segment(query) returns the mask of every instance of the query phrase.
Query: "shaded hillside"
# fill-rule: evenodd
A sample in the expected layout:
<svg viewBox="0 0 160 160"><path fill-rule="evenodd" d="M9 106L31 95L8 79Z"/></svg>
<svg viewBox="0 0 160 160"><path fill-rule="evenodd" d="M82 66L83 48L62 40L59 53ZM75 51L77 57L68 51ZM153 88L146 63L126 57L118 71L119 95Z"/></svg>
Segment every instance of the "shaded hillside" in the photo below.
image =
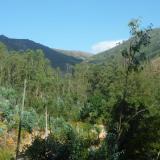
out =
<svg viewBox="0 0 160 160"><path fill-rule="evenodd" d="M130 40L127 40L122 43L111 49L100 53L88 59L90 60L87 61L94 63L102 63L106 61L111 57L116 55L116 56L118 59L121 55L121 51L125 48L127 47L128 49L129 41ZM151 31L151 41L150 45L143 50L146 54L146 56L151 58L156 56L160 54L160 28L156 28Z"/></svg>
<svg viewBox="0 0 160 160"><path fill-rule="evenodd" d="M53 49L64 54L68 56L72 56L76 58L78 58L84 60L87 58L91 57L93 55L90 53L81 51L69 50L55 49Z"/></svg>
<svg viewBox="0 0 160 160"><path fill-rule="evenodd" d="M44 53L46 58L48 58L50 60L53 67L58 67L62 69L62 70L66 70L68 64L70 65L74 65L81 62L82 60L83 59L79 58L74 57L76 56L66 55L59 50L52 49L46 46L35 42L27 39L15 39L9 38L5 36L1 35L0 38L0 42L4 43L8 49L10 51L14 51L12 50L19 51L24 51L30 49L34 50L41 49Z"/></svg>

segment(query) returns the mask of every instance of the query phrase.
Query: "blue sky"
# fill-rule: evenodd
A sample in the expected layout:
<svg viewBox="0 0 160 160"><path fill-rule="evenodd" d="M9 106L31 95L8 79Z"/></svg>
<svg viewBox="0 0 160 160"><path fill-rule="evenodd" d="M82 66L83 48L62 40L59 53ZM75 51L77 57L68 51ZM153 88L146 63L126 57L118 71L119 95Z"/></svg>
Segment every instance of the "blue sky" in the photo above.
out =
<svg viewBox="0 0 160 160"><path fill-rule="evenodd" d="M25 38L33 40L49 46L49 47L56 48L66 49L87 51L92 52L97 52L111 46L116 42L120 40L126 39L129 37L127 24L130 19L139 17L142 19L144 27L148 24L153 23L154 27L160 27L160 20L159 22L160 14L159 8L160 6L160 0L0 0L1 3L0 8L0 33L13 38Z"/></svg>

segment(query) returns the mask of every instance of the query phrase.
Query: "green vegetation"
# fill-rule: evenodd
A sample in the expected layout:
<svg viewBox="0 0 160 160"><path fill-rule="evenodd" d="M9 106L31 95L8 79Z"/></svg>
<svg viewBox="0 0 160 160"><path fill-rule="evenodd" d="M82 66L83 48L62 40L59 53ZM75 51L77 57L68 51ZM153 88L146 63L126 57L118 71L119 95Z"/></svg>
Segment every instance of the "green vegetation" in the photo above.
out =
<svg viewBox="0 0 160 160"><path fill-rule="evenodd" d="M72 50L68 50L56 49L56 50L61 52L62 53L66 55L71 56L84 60L92 56L92 54L87 52L77 51Z"/></svg>
<svg viewBox="0 0 160 160"><path fill-rule="evenodd" d="M9 160L13 157L12 156L8 150L0 149L0 159L3 160Z"/></svg>
<svg viewBox="0 0 160 160"><path fill-rule="evenodd" d="M81 54L83 55L82 58L78 55L80 53L70 51L66 51L54 49L52 49L46 46L27 39L14 39L6 37L7 36L0 35L0 42L4 43L9 51L11 52L15 51L22 52L29 50L29 49L32 50L36 51L37 49L41 49L44 53L45 57L49 59L53 67L57 68L57 67L64 71L65 71L68 69L68 65L72 66L78 63L82 62L82 60L86 57L85 54ZM69 54L64 54L64 53L68 53Z"/></svg>
<svg viewBox="0 0 160 160"><path fill-rule="evenodd" d="M17 153L17 157L26 157L32 160L128 160L158 160L160 157L160 74L159 70L160 64L158 53L159 48L153 47L153 35L156 37L153 33L158 30L152 31L150 27L146 29L141 29L138 20L134 20L129 23L131 36L130 40L126 42L128 45L121 45L112 50L114 54L107 60L100 63L88 63L84 62L75 66L72 72L67 72L63 75L59 69L53 68L50 62L41 50L37 50L15 51L11 53L3 44L0 44L0 149L0 159L4 160L7 159L15 158ZM148 56L147 60L145 57L145 52ZM121 47L120 51L116 50Z"/></svg>
<svg viewBox="0 0 160 160"><path fill-rule="evenodd" d="M111 61L109 60L113 58L111 57L117 58L115 59L121 60L122 56L121 58L121 52L124 48L128 48L130 40L126 40L121 43L122 44L117 44L117 46L111 49L98 54L90 58L89 59L88 61L92 63L97 63L95 64L100 63L100 64L102 63L106 63L106 61ZM151 37L150 41L150 45L148 47L142 48L141 52L144 52L146 56L146 58L150 59L151 58L160 56L160 46L159 48L160 40L160 29L158 28L156 29L154 29L150 31L150 37Z"/></svg>

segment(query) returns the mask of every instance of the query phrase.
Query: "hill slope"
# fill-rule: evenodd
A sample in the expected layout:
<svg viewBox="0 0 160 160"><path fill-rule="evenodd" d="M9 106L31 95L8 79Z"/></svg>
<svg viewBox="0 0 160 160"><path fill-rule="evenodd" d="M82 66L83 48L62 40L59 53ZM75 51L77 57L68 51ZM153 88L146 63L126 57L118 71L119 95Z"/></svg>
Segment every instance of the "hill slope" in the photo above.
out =
<svg viewBox="0 0 160 160"><path fill-rule="evenodd" d="M116 54L116 57L120 57L121 55L121 50L127 47L129 43L129 40L125 41L117 46L111 49L100 53L88 59L90 60L87 61L94 63L102 63L108 60L106 59L110 59L111 56L115 56ZM160 28L156 28L151 31L151 42L149 46L144 49L144 52L147 54L145 55L151 58L159 55L160 53Z"/></svg>
<svg viewBox="0 0 160 160"><path fill-rule="evenodd" d="M67 64L74 65L81 62L83 59L79 57L72 56L71 52L69 55L65 54L60 50L52 49L46 46L35 42L27 39L15 39L9 38L3 35L1 35L0 38L0 42L4 43L8 49L10 51L14 50L15 51L24 51L29 49L34 50L41 49L44 53L46 58L48 58L50 60L53 67L58 67L62 69L64 72L67 68Z"/></svg>
<svg viewBox="0 0 160 160"><path fill-rule="evenodd" d="M55 49L53 50L57 50L57 51L69 56L74 56L72 57L78 58L84 60L87 58L91 57L93 55L90 53L81 51L69 50Z"/></svg>

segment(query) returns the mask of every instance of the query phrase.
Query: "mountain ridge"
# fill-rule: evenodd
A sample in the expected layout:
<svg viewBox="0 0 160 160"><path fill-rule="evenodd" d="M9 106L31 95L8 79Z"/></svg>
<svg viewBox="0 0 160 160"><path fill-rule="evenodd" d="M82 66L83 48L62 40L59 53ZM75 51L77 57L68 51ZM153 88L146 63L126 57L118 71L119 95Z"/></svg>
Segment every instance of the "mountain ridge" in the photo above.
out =
<svg viewBox="0 0 160 160"><path fill-rule="evenodd" d="M62 70L64 71L67 70L68 63L70 65L74 65L82 62L83 60L82 58L73 56L71 54L69 55L65 54L59 50L53 49L40 43L35 42L29 39L24 39L8 38L8 37L4 35L0 35L0 42L1 42L6 46L9 51L25 51L29 49L34 50L40 49L44 52L46 59L47 57L50 61L52 66L56 68L58 67Z"/></svg>
<svg viewBox="0 0 160 160"><path fill-rule="evenodd" d="M85 60L85 59L90 57L94 54L88 52L77 50L67 50L55 48L52 49L59 51L64 54L70 56L74 56L72 57L79 58Z"/></svg>

